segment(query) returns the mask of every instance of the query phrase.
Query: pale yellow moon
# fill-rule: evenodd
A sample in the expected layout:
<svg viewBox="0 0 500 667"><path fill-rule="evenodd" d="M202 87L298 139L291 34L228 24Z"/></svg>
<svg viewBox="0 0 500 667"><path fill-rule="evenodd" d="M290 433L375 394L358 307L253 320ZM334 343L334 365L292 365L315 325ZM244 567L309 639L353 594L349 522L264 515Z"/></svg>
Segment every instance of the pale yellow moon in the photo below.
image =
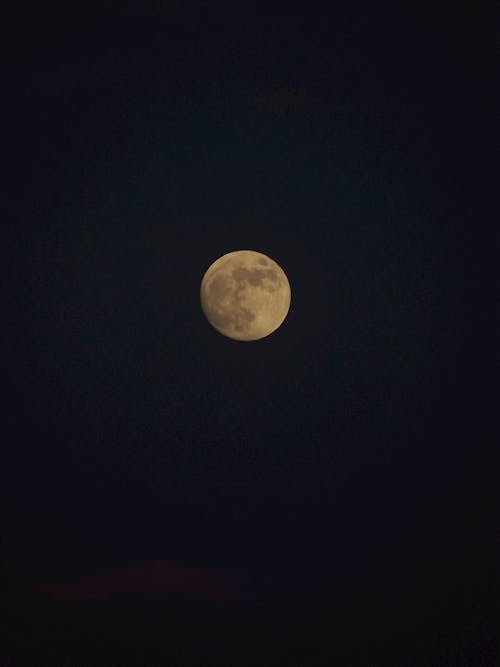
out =
<svg viewBox="0 0 500 667"><path fill-rule="evenodd" d="M280 327L288 313L291 301L291 291L289 282L283 270L276 262L266 255L252 250L241 250L228 253L216 260L207 270L202 280L200 291L202 309L210 324L223 335L235 340L244 341L254 341L267 336Z"/></svg>

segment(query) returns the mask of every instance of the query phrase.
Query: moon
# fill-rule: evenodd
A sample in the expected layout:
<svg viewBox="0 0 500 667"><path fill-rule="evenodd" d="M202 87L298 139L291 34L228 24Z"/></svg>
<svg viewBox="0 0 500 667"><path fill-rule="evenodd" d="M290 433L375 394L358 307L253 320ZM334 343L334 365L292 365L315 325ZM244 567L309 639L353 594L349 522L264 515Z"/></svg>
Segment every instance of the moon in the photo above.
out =
<svg viewBox="0 0 500 667"><path fill-rule="evenodd" d="M200 290L201 306L208 321L216 330L225 336L238 341L254 341L268 336L281 326L289 311L291 300L290 284L284 271L274 260L262 253L251 250L240 250L225 254L211 264L203 277Z"/></svg>

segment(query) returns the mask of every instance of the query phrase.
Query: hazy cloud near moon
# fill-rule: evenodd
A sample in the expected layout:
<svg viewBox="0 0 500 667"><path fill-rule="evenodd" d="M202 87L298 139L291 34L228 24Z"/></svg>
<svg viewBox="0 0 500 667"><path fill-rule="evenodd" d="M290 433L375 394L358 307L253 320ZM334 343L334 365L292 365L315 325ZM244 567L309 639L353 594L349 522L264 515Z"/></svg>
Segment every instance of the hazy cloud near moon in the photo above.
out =
<svg viewBox="0 0 500 667"><path fill-rule="evenodd" d="M233 572L216 570L211 568L190 566L167 561L154 561L119 568L109 571L85 576L77 580L62 582L47 582L39 585L39 592L49 596L69 596L85 598L107 598L116 595L177 595L213 598L234 597L245 597L245 587L243 575Z"/></svg>

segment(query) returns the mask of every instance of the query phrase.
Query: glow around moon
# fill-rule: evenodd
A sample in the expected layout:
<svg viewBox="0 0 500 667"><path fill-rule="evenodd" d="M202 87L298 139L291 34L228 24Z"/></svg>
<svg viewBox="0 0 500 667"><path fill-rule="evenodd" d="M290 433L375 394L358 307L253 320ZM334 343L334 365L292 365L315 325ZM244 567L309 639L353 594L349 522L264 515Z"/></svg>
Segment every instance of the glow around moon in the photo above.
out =
<svg viewBox="0 0 500 667"><path fill-rule="evenodd" d="M215 261L207 270L202 280L200 292L202 309L211 325L222 334L230 338L241 341L253 341L267 336L276 330L283 322L290 308L291 296L290 284L282 268L273 260L264 254L249 250L241 250L228 253Z"/></svg>

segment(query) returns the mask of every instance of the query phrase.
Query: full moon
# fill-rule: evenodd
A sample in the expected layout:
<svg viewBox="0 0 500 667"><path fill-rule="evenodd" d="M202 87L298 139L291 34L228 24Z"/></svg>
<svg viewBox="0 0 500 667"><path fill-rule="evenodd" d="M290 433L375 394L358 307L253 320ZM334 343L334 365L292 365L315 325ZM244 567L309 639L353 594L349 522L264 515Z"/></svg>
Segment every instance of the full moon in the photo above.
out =
<svg viewBox="0 0 500 667"><path fill-rule="evenodd" d="M200 291L202 309L210 324L223 335L235 340L244 341L253 341L266 337L280 327L286 317L290 307L291 297L290 284L283 270L274 260L262 253L250 250L241 250L228 253L216 260L207 270L202 280Z"/></svg>

